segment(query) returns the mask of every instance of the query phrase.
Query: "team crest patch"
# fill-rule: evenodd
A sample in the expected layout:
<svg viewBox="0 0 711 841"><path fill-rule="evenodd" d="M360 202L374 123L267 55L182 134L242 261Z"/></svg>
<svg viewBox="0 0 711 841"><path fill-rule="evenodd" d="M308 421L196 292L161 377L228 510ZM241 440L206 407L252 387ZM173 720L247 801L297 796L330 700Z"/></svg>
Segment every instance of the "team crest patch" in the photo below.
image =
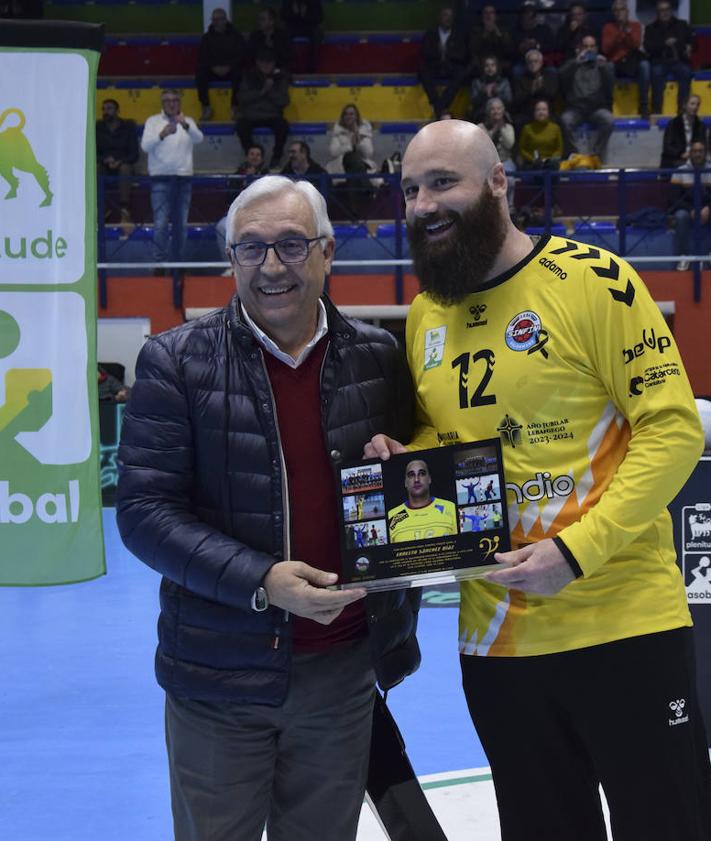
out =
<svg viewBox="0 0 711 841"><path fill-rule="evenodd" d="M447 326L443 326L427 330L425 334L424 359L424 371L441 365L443 360Z"/></svg>
<svg viewBox="0 0 711 841"><path fill-rule="evenodd" d="M540 317L534 311L523 311L512 318L506 327L505 336L506 345L512 350L519 352L524 352L532 353L540 349L544 357L548 355L543 347L548 340L548 333L543 329Z"/></svg>

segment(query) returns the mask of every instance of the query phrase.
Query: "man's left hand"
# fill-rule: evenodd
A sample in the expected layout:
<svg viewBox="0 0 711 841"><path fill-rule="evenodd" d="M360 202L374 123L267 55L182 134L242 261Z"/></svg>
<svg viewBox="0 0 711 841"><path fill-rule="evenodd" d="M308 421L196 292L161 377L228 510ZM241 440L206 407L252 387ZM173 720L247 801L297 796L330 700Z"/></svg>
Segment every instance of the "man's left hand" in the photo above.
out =
<svg viewBox="0 0 711 841"><path fill-rule="evenodd" d="M486 580L508 588L541 595L554 595L575 579L575 574L569 564L552 539L546 539L517 550L504 553L496 553L494 557L497 562L512 565L505 569L493 571L485 576Z"/></svg>

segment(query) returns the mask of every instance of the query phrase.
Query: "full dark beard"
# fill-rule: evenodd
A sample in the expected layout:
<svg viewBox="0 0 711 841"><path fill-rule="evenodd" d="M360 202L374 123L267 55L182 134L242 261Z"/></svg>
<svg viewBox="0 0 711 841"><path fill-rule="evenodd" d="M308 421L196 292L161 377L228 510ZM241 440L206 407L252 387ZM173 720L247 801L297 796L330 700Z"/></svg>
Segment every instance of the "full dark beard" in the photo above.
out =
<svg viewBox="0 0 711 841"><path fill-rule="evenodd" d="M454 226L449 235L441 241L428 242L425 226L436 220L418 218L412 226L408 226L408 235L414 267L422 290L431 296L437 303L448 306L458 303L481 286L487 278L502 248L506 235L506 222L501 213L499 201L493 196L489 185L485 183L480 197L473 205L460 214L454 211L448 211L440 218L454 220Z"/></svg>

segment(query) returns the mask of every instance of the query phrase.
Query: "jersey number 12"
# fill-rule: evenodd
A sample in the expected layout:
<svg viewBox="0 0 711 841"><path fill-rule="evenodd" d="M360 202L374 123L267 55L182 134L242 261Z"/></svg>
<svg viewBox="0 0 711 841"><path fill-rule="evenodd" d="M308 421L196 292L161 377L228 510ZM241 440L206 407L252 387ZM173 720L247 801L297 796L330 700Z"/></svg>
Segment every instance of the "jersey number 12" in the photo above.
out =
<svg viewBox="0 0 711 841"><path fill-rule="evenodd" d="M496 394L484 394L492 375L495 362L495 353L489 349L483 349L471 355L467 352L462 354L452 361L452 369L459 367L459 407L464 409L496 404ZM469 369L472 362L472 370L479 362L483 362L485 366L481 378L470 399L469 394Z"/></svg>

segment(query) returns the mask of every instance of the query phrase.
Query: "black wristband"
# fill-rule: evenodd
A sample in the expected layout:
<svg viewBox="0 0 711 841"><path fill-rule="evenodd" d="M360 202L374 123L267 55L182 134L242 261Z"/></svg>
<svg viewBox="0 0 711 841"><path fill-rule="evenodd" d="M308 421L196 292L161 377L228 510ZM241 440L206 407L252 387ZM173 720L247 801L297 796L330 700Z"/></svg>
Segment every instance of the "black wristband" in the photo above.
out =
<svg viewBox="0 0 711 841"><path fill-rule="evenodd" d="M559 535L552 539L561 552L571 568L577 579L583 576L583 572L575 557Z"/></svg>

